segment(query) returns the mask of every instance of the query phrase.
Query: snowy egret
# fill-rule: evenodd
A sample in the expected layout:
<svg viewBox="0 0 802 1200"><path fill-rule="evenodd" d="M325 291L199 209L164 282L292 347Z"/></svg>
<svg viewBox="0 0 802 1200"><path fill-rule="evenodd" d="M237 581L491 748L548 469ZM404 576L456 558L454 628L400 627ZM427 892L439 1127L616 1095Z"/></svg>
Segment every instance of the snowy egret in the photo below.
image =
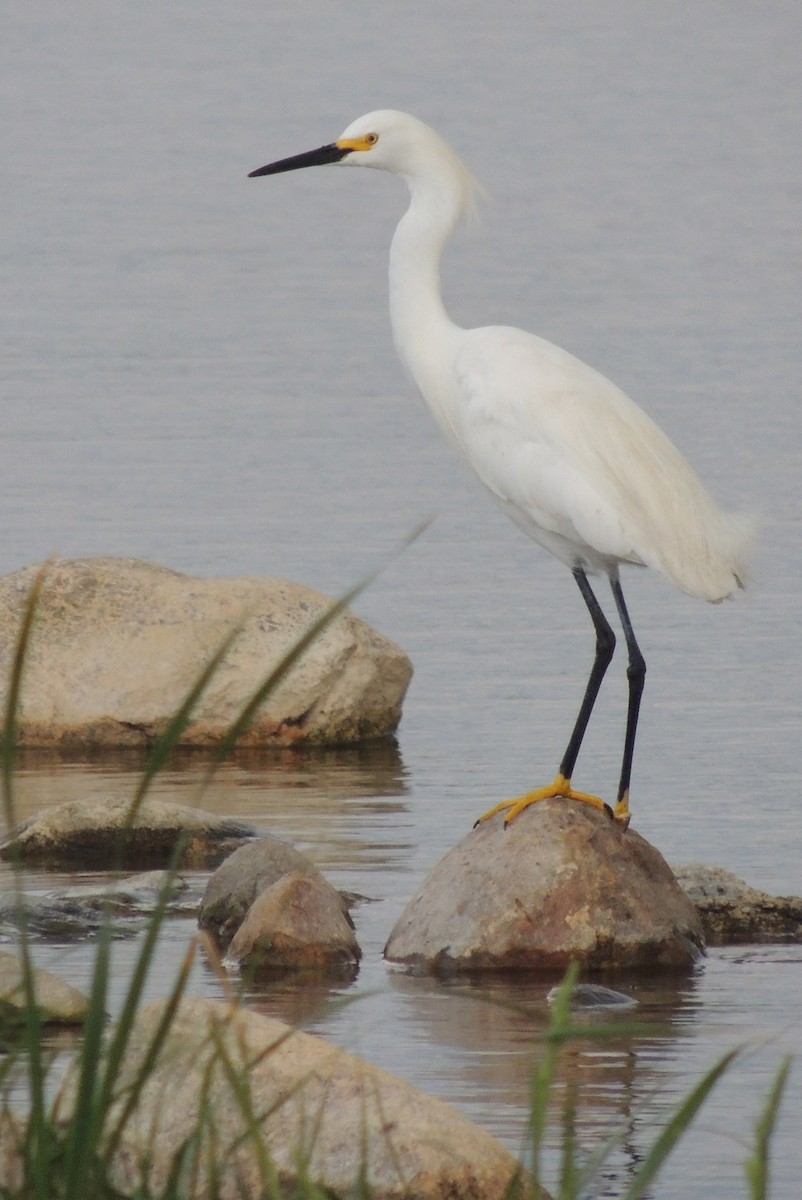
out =
<svg viewBox="0 0 802 1200"><path fill-rule="evenodd" d="M717 603L743 584L747 549L753 535L752 519L720 510L671 441L641 409L610 381L565 351L538 337L511 327L460 328L447 316L440 293L439 266L444 243L471 200L473 179L449 146L427 125L405 113L385 109L358 118L332 144L269 164L251 173L251 178L331 163L378 168L405 178L411 199L391 242L389 277L391 323L397 352L445 435L501 507L528 535L570 568L592 619L596 637L595 657L573 731L553 783L493 807L480 821L504 810L507 825L527 806L544 798L567 797L610 811L599 797L574 790L571 779L591 713L615 647L615 635L588 581L588 575L607 574L627 646L629 695L621 773L613 816L627 827L631 769L645 669L621 589L619 565L649 566L687 594Z"/></svg>

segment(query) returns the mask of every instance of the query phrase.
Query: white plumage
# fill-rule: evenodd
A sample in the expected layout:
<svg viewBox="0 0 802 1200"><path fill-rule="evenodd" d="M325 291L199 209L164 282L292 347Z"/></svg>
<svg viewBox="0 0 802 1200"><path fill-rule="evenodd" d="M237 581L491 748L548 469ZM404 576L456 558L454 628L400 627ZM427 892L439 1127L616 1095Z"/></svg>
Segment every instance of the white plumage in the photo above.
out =
<svg viewBox="0 0 802 1200"><path fill-rule="evenodd" d="M618 578L619 564L649 566L683 592L716 603L744 584L746 555L755 530L751 518L724 512L708 494L689 465L658 426L613 383L559 347L519 329L495 326L464 331L448 317L441 298L439 264L445 240L472 200L473 180L456 155L432 129L408 114L385 109L359 118L334 143L254 171L261 176L326 162L377 168L402 176L410 189L410 204L398 226L391 245L389 281L391 322L398 354L449 441L508 515L532 538L572 569L596 629L596 657L577 721L554 783L497 806L482 818L504 809L507 822L536 800L560 794L601 806L599 799L572 789L571 774L603 675L612 656L615 638L587 581L587 574L608 574L628 645L630 694L623 764L615 815L626 825L631 765L645 666L634 636Z"/></svg>

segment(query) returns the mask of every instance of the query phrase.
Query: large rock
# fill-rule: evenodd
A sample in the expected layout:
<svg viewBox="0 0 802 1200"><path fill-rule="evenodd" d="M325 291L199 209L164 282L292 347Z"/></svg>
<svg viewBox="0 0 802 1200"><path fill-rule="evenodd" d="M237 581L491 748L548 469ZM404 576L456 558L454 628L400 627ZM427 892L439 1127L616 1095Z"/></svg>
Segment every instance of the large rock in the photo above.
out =
<svg viewBox="0 0 802 1200"><path fill-rule="evenodd" d="M41 1019L48 1023L64 1025L79 1025L85 1018L88 1007L88 1000L86 996L56 976L44 970L33 968L33 983L37 1006ZM0 950L0 1018L7 1022L15 1013L21 1021L27 1005L21 960L18 955Z"/></svg>
<svg viewBox="0 0 802 1200"><path fill-rule="evenodd" d="M150 743L166 727L203 668L233 628L243 622L242 631L201 698L180 741L188 745L207 745L219 740L277 662L329 603L325 597L297 584L265 578L199 579L136 559L100 558L55 561L47 569L24 675L18 734L22 745L138 745ZM396 728L412 668L398 647L346 612L329 625L262 705L243 741L250 744L295 742L344 743L386 735ZM5 704L4 692L24 605L38 568L31 566L0 579L0 706Z"/></svg>
<svg viewBox="0 0 802 1200"><path fill-rule="evenodd" d="M107 867L135 866L143 868L170 864L180 838L184 844L179 866L200 868L214 865L257 832L252 826L186 806L148 799L140 805L132 822L130 803L120 799L90 799L83 801L71 801L43 811L22 824L0 841L0 858L39 865Z"/></svg>
<svg viewBox="0 0 802 1200"><path fill-rule="evenodd" d="M288 843L268 835L260 837L236 850L220 864L210 877L205 888L198 915L199 926L213 934L219 943L226 945L241 924L256 898L289 872L306 874L323 880L323 876L312 862Z"/></svg>
<svg viewBox="0 0 802 1200"><path fill-rule="evenodd" d="M215 1001L186 999L180 1005L154 1068L150 1069L111 1163L112 1180L123 1194L133 1194L145 1174L147 1195L162 1195L175 1158L192 1145L196 1156L182 1173L185 1200L227 1200L293 1193L300 1174L334 1197L369 1194L376 1200L501 1200L520 1168L515 1158L492 1137L446 1105L392 1075L312 1035L292 1030L285 1023ZM166 1010L161 1000L140 1012L116 1080L117 1104L105 1126L114 1129L122 1105L127 1104ZM70 1105L70 1079L59 1103L60 1116ZM239 1090L232 1082L232 1073L242 1081Z"/></svg>
<svg viewBox="0 0 802 1200"><path fill-rule="evenodd" d="M361 953L345 900L325 878L297 872L284 875L257 897L231 941L227 958L236 962L249 974L258 976L290 969L319 974L355 975Z"/></svg>
<svg viewBox="0 0 802 1200"><path fill-rule="evenodd" d="M387 959L426 972L562 970L574 959L590 970L633 968L688 968L703 951L703 935L698 916L661 855L632 829L625 831L605 814L579 802L556 799L530 805L505 831L502 813L475 828L440 861L396 923L384 952Z"/></svg>
<svg viewBox="0 0 802 1200"><path fill-rule="evenodd" d="M702 864L690 864L675 869L678 881L697 909L709 945L720 945L755 943L802 942L802 896L774 896L753 887L728 870Z"/></svg>

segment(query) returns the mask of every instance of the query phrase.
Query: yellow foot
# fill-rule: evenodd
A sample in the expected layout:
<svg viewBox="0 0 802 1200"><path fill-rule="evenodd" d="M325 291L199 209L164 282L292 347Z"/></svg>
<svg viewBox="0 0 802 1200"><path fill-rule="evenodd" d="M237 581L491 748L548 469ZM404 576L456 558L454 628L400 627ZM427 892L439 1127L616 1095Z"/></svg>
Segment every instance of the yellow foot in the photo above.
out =
<svg viewBox="0 0 802 1200"><path fill-rule="evenodd" d="M501 802L480 816L474 825L483 823L502 810L507 812L504 823L505 828L526 808L541 800L559 797L582 802L607 813L611 818L615 815L616 820L625 821L628 825L629 813L626 798L617 805L615 814L606 803L596 796L587 793L576 791L572 788L570 781L559 773L551 784L527 793L519 797ZM626 807L620 816L618 811L622 804Z"/></svg>
<svg viewBox="0 0 802 1200"><path fill-rule="evenodd" d="M624 831L629 827L631 816L628 800L628 790L623 795L617 802L613 810L614 819L623 826Z"/></svg>

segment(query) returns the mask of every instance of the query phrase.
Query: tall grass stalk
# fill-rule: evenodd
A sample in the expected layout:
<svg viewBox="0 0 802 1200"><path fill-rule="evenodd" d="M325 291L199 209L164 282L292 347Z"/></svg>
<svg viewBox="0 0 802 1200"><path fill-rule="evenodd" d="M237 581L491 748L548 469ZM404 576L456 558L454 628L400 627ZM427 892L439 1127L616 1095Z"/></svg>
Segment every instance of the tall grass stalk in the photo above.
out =
<svg viewBox="0 0 802 1200"><path fill-rule="evenodd" d="M214 747L206 779L207 784L220 765L251 725L260 707L269 695L286 676L295 664L332 622L346 610L360 594L368 588L393 560L405 551L432 523L433 516L429 516L413 529L394 550L381 561L379 565L324 609L299 637L268 674L246 702L226 733Z"/></svg>
<svg viewBox="0 0 802 1200"><path fill-rule="evenodd" d="M548 1121L551 1095L553 1090L560 1048L566 1040L574 1035L571 1029L571 999L579 974L578 964L572 963L569 967L564 980L554 997L549 1025L543 1037L543 1058L533 1074L530 1103L529 1146L531 1157L531 1169L536 1185L542 1185L542 1152Z"/></svg>
<svg viewBox="0 0 802 1200"><path fill-rule="evenodd" d="M429 516L417 526L372 570L338 598L327 605L319 615L290 646L247 699L224 735L212 749L208 769L202 786L207 787L219 767L251 725L260 707L320 635L370 586L389 564L402 554L431 524L434 516ZM215 652L199 673L176 713L151 748L128 814L128 826L132 825L154 780L170 759L191 719L195 707L242 631L248 618L244 616L222 641Z"/></svg>
<svg viewBox="0 0 802 1200"><path fill-rule="evenodd" d="M756 1125L754 1150L747 1159L745 1166L749 1188L750 1200L768 1200L769 1190L769 1153L782 1099L788 1079L792 1061L790 1056L786 1056L777 1071L770 1089L764 1109Z"/></svg>
<svg viewBox="0 0 802 1200"><path fill-rule="evenodd" d="M42 1017L36 995L34 973L29 944L24 887L18 861L12 861L14 893L15 919L20 932L20 955L23 1003L23 1030L22 1039L26 1052L30 1112L26 1128L26 1146L30 1148L33 1200L46 1197L49 1180L49 1164L53 1153L52 1132L46 1113L45 1086L47 1067L42 1046ZM17 727L24 668L42 588L48 567L45 563L35 576L25 603L10 668L3 728L0 734L0 752L4 814L8 829L14 825L14 772L17 748Z"/></svg>
<svg viewBox="0 0 802 1200"><path fill-rule="evenodd" d="M577 1026L571 1019L571 999L578 975L578 967L573 963L554 997L550 1021L542 1040L542 1056L533 1076L530 1107L529 1148L534 1190L547 1189L548 1182L543 1175L542 1157L561 1048L571 1040L602 1039L636 1033L638 1027L632 1024L618 1025ZM642 1200L646 1195L712 1091L741 1051L736 1048L723 1055L679 1103L644 1156L621 1196L621 1200ZM621 1135L614 1134L603 1142L585 1162L579 1161L575 1129L577 1105L576 1087L568 1085L560 1116L561 1137L560 1167L555 1195L558 1200L577 1200L593 1194L590 1190L604 1163L621 1141ZM757 1182L765 1179L769 1143L774 1127L788 1068L786 1063L777 1078L759 1126L755 1152L748 1162L750 1171ZM766 1200L766 1191L754 1191L752 1200Z"/></svg>
<svg viewBox="0 0 802 1200"><path fill-rule="evenodd" d="M695 1086L686 1098L682 1100L646 1155L624 1195L623 1200L639 1200L644 1196L671 1153L675 1150L682 1136L696 1116L712 1090L727 1070L740 1051L736 1048L723 1055Z"/></svg>

